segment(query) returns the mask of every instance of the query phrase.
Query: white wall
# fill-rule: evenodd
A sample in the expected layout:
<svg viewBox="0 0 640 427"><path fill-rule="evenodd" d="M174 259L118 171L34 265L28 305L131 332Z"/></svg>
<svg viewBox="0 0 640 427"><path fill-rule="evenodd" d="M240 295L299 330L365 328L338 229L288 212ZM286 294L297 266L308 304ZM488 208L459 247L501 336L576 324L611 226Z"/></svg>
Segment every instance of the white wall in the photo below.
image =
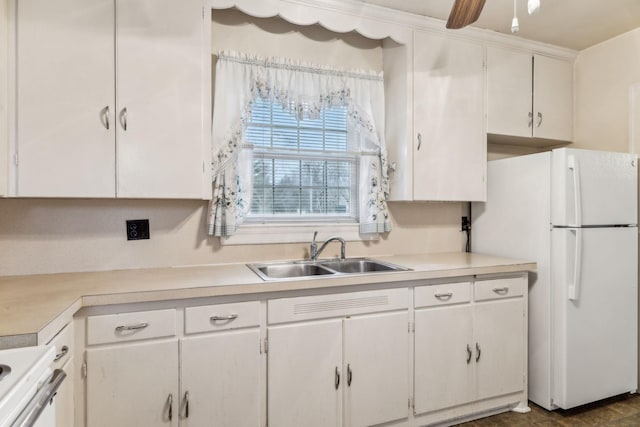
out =
<svg viewBox="0 0 640 427"><path fill-rule="evenodd" d="M253 245L247 246L221 246L218 239L207 236L205 230L207 203L202 201L27 199L0 199L0 275L16 275L59 272L139 268L300 258L308 255L308 244ZM296 27L276 18L262 19L249 18L237 11L214 11L212 23L212 53L226 48L264 55L275 55L348 68L382 69L382 55L381 42L367 39L354 33L338 35L316 26ZM347 256L369 256L423 252L460 251L463 245L463 236L458 229L465 205L461 203L390 203L393 231L376 242L347 242ZM144 218L150 219L151 240L126 241L125 220ZM338 256L338 245L331 245L325 254Z"/></svg>
<svg viewBox="0 0 640 427"><path fill-rule="evenodd" d="M579 52L575 65L575 81L574 86L575 100L574 123L575 147L580 148L606 150L625 152L629 150L629 92L632 85L640 82L640 27L629 32Z"/></svg>

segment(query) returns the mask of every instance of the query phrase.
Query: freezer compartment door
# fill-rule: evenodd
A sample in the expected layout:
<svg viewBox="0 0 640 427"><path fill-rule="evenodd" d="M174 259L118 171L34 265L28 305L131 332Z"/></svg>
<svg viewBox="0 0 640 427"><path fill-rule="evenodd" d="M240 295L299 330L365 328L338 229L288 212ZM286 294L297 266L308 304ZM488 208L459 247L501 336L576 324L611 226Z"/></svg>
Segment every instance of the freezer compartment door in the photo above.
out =
<svg viewBox="0 0 640 427"><path fill-rule="evenodd" d="M551 218L553 226L575 226L629 224L637 224L637 155L631 154L562 148L552 151L551 184Z"/></svg>
<svg viewBox="0 0 640 427"><path fill-rule="evenodd" d="M551 328L552 360L552 404L561 408L567 409L612 396L633 391L637 389L637 285L638 233L636 227L619 227L615 228L588 228L584 229L554 228L551 233L552 284L551 289L552 319Z"/></svg>

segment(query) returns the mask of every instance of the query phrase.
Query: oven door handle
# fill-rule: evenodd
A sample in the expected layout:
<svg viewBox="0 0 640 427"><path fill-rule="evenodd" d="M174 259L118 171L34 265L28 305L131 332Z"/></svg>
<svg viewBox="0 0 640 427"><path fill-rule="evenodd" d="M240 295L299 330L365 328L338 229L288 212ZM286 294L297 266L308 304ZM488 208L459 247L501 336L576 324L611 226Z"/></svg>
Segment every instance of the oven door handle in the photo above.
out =
<svg viewBox="0 0 640 427"><path fill-rule="evenodd" d="M55 369L49 378L38 390L33 398L32 398L16 420L11 425L11 427L33 427L41 414L55 395L67 375L63 369Z"/></svg>

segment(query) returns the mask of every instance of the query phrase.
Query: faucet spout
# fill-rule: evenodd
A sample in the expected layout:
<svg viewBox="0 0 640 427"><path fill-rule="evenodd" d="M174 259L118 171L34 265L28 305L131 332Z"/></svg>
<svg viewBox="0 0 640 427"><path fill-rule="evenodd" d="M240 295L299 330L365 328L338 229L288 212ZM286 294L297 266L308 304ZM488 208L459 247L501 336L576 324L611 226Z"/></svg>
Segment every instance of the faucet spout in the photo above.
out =
<svg viewBox="0 0 640 427"><path fill-rule="evenodd" d="M313 240L311 244L311 251L310 260L316 260L320 254L330 242L335 241L340 241L341 245L340 259L344 260L346 257L346 242L343 238L335 236L329 238L321 245L319 249L316 247L315 238L317 233L316 233Z"/></svg>

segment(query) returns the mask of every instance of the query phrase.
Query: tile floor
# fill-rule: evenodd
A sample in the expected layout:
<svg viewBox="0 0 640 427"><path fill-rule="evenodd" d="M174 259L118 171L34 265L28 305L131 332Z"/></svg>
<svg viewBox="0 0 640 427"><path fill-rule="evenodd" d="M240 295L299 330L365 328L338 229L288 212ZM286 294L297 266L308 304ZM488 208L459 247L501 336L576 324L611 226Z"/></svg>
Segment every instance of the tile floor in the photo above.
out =
<svg viewBox="0 0 640 427"><path fill-rule="evenodd" d="M616 397L577 408L566 410L547 411L530 402L531 412L524 414L509 412L458 425L468 427L524 427L528 426L543 427L591 426L640 427L640 393Z"/></svg>

